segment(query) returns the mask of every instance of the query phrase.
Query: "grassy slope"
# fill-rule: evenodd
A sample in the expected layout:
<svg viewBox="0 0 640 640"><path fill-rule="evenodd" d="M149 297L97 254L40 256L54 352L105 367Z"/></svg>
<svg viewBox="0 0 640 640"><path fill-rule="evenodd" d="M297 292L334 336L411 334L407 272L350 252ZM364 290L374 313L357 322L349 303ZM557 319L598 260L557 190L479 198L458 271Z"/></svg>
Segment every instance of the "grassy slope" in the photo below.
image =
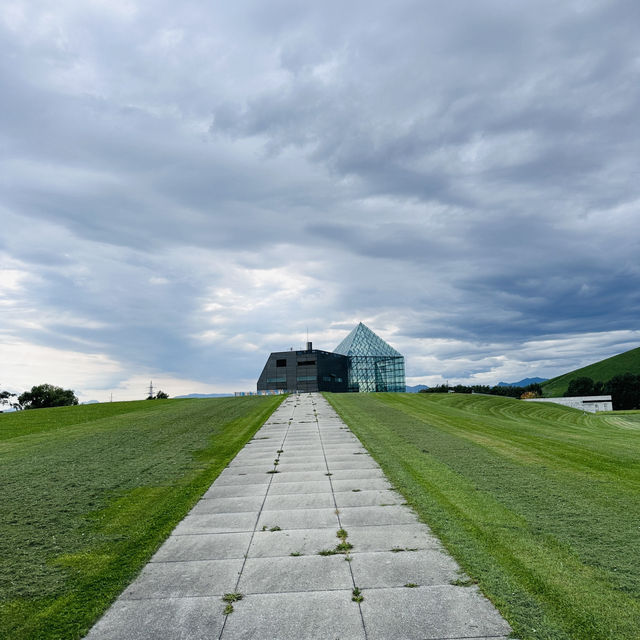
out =
<svg viewBox="0 0 640 640"><path fill-rule="evenodd" d="M566 391L571 380L581 377L588 377L596 381L601 381L606 382L615 376L629 372L637 375L640 374L640 347L639 347L565 374L549 380L549 381L542 383L543 392L546 397L556 397L563 396Z"/></svg>
<svg viewBox="0 0 640 640"><path fill-rule="evenodd" d="M0 523L0 638L80 638L128 583L216 477L278 405L282 398L236 398L127 402L47 409L0 415L0 485L2 489L2 509Z"/></svg>
<svg viewBox="0 0 640 640"><path fill-rule="evenodd" d="M326 394L328 398L404 496L511 623L518 638L617 638L638 638L640 626L640 575L636 567L640 552L640 414L587 415L561 406L527 403L504 398L450 394Z"/></svg>

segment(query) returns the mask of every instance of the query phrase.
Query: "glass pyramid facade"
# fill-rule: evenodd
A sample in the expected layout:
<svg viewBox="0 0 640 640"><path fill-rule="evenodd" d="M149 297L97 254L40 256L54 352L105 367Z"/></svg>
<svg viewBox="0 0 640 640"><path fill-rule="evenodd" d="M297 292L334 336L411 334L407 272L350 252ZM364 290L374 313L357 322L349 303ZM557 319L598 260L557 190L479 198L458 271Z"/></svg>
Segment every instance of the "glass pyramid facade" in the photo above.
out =
<svg viewBox="0 0 640 640"><path fill-rule="evenodd" d="M334 352L349 357L348 378L348 392L406 392L404 357L362 323L359 323L341 343L335 348Z"/></svg>

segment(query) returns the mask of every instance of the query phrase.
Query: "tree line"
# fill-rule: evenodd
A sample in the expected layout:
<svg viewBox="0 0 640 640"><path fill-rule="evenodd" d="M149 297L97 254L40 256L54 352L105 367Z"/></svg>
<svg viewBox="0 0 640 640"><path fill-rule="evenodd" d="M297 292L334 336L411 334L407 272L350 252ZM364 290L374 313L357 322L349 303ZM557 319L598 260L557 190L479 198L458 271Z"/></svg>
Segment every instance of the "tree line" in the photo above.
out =
<svg viewBox="0 0 640 640"><path fill-rule="evenodd" d="M612 395L613 410L625 410L640 409L640 375L636 375L631 373L626 373L615 376L606 382L596 381L588 377L580 377L570 381L568 388L564 395L566 397L596 395Z"/></svg>
<svg viewBox="0 0 640 640"><path fill-rule="evenodd" d="M528 394L528 397L539 397L543 394L541 384L533 383L524 387L516 386L507 386L497 385L493 386L485 385L460 385L450 386L445 384L420 390L420 393L446 393L451 392L468 394L475 393L516 398L521 398L524 394Z"/></svg>
<svg viewBox="0 0 640 640"><path fill-rule="evenodd" d="M625 410L640 409L640 375L626 373L615 376L606 382L594 381L588 377L581 377L570 381L565 397L603 395L612 395L613 410ZM445 384L420 390L420 393L444 393L451 392L467 394L476 393L516 398L529 398L542 397L542 386L536 382L525 387L510 386L466 385L460 385L450 386Z"/></svg>
<svg viewBox="0 0 640 640"><path fill-rule="evenodd" d="M60 387L49 384L40 384L32 387L30 391L26 391L19 395L6 391L0 391L0 406L8 406L16 410L78 405L79 401L73 390Z"/></svg>

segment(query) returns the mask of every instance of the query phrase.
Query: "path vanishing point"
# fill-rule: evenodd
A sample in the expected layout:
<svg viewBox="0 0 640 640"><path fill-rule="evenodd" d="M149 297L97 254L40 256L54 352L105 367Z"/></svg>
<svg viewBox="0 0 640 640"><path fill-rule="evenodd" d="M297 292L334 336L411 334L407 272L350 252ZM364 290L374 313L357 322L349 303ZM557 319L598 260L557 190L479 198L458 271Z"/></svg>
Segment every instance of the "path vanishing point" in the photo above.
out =
<svg viewBox="0 0 640 640"><path fill-rule="evenodd" d="M87 635L88 640L303 640L360 640L506 638L511 628L475 586L455 586L465 580L454 560L390 485L378 466L320 393L289 396L222 473L143 570Z"/></svg>

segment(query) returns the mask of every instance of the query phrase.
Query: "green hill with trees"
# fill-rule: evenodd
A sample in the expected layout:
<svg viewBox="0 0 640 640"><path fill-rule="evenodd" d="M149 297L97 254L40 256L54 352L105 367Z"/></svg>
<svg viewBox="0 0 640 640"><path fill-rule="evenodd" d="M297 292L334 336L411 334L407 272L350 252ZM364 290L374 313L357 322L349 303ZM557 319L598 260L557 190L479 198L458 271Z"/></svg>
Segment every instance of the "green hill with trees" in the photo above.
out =
<svg viewBox="0 0 640 640"><path fill-rule="evenodd" d="M616 376L621 376L628 373L640 376L640 347L639 347L614 356L551 379L541 384L544 397L562 397L568 390L571 382L580 378L589 378L595 382L606 383Z"/></svg>

